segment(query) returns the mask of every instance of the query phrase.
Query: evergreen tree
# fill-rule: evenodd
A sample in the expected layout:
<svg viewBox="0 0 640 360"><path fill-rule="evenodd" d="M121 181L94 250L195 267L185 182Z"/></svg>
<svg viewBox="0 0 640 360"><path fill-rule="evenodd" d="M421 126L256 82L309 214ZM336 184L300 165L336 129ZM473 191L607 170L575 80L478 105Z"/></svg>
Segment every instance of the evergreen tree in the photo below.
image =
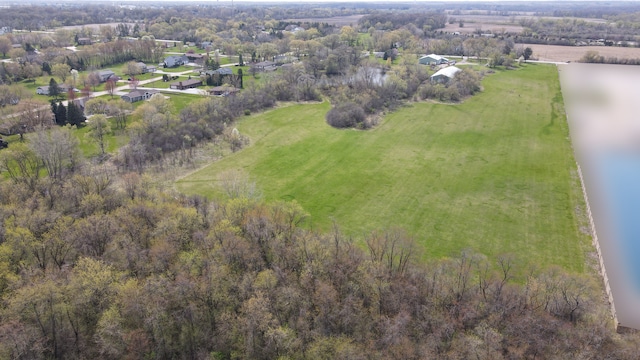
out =
<svg viewBox="0 0 640 360"><path fill-rule="evenodd" d="M67 107L67 122L71 125L79 127L80 126L84 123L85 118L82 109L77 105L73 102L69 102L68 106Z"/></svg>
<svg viewBox="0 0 640 360"><path fill-rule="evenodd" d="M57 108L58 106L55 101L52 100L50 103L51 108L53 115L54 113L55 122L58 123L57 114Z"/></svg>
<svg viewBox="0 0 640 360"><path fill-rule="evenodd" d="M47 62L43 62L42 67L42 71L48 74L49 75L51 75L51 67L49 63Z"/></svg>
<svg viewBox="0 0 640 360"><path fill-rule="evenodd" d="M243 86L243 73L242 69L238 69L239 86L242 90Z"/></svg>
<svg viewBox="0 0 640 360"><path fill-rule="evenodd" d="M63 126L67 124L67 110L65 106L60 101L55 108L54 112L56 124L60 126ZM53 103L52 103L52 109L53 107Z"/></svg>
<svg viewBox="0 0 640 360"><path fill-rule="evenodd" d="M59 95L60 95L60 88L59 88L57 83L54 78L51 78L49 84L49 90L48 95L52 97L56 100L57 100Z"/></svg>
<svg viewBox="0 0 640 360"><path fill-rule="evenodd" d="M239 66L244 66L243 58L242 54L239 54Z"/></svg>
<svg viewBox="0 0 640 360"><path fill-rule="evenodd" d="M212 70L216 70L220 68L220 66L218 62L211 58L207 60L207 64L206 64L208 69Z"/></svg>

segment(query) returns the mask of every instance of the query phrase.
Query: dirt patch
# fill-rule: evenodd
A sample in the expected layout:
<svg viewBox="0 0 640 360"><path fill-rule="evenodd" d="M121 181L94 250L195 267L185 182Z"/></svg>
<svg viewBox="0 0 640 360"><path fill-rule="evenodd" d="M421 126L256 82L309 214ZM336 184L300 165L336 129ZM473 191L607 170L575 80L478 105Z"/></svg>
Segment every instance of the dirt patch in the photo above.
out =
<svg viewBox="0 0 640 360"><path fill-rule="evenodd" d="M551 61L566 62L568 61L575 62L581 59L587 51L596 51L601 55L607 57L630 58L640 58L640 48L600 46L565 46L543 45L527 44L526 46L531 48L533 51L533 57L545 61Z"/></svg>

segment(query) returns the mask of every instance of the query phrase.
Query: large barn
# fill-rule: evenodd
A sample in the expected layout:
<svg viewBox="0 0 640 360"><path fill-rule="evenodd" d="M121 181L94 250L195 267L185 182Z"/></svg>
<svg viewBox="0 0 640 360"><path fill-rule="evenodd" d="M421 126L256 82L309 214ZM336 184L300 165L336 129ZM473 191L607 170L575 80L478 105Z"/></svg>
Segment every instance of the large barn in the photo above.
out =
<svg viewBox="0 0 640 360"><path fill-rule="evenodd" d="M435 54L431 54L424 56L419 59L419 64L426 65L437 65L446 64L450 61L446 58Z"/></svg>
<svg viewBox="0 0 640 360"><path fill-rule="evenodd" d="M448 66L450 67L443 68L439 70L430 77L431 84L432 83L445 83L454 78L457 73L461 71L462 70L454 66Z"/></svg>

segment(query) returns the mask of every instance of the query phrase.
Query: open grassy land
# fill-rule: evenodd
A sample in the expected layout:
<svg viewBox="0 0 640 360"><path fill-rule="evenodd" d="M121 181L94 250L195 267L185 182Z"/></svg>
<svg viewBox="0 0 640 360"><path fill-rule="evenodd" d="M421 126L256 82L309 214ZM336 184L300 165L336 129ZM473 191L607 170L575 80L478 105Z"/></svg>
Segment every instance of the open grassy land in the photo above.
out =
<svg viewBox="0 0 640 360"><path fill-rule="evenodd" d="M98 144L90 135L90 131L88 126L84 126L74 131L74 134L78 140L80 150L83 156L88 158L96 156L100 154L100 149ZM114 119L109 119L110 124L112 131L109 135L105 137L105 151L108 153L114 153L121 147L125 145L129 142L129 137L126 130L118 130Z"/></svg>
<svg viewBox="0 0 640 360"><path fill-rule="evenodd" d="M510 252L523 262L540 266L559 265L571 271L583 272L585 251L589 243L587 238L578 231L579 220L576 210L582 203L563 107L556 68L552 66L529 64L519 70L498 72L483 80L484 92L458 105L423 103L408 106L386 117L376 129L370 131L336 130L325 124L324 116L330 104L294 105L246 118L238 126L239 131L251 138L252 146L198 171L179 181L176 187L185 192L216 196L219 174L231 169L242 169L255 181L267 200L296 200L311 214L313 228L329 229L334 218L344 231L357 237L374 229L403 228L423 245L427 256L436 257L449 256L467 248L492 256Z"/></svg>

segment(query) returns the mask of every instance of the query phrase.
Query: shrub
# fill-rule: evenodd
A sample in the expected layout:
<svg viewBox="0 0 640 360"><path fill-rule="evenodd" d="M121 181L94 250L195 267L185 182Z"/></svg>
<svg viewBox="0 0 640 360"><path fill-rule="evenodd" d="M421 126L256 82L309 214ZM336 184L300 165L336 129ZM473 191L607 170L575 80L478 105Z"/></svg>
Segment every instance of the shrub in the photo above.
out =
<svg viewBox="0 0 640 360"><path fill-rule="evenodd" d="M347 102L336 106L329 111L326 116L327 122L332 126L338 128L353 128L357 127L364 128L369 127L366 123L366 116L362 107L352 102Z"/></svg>

